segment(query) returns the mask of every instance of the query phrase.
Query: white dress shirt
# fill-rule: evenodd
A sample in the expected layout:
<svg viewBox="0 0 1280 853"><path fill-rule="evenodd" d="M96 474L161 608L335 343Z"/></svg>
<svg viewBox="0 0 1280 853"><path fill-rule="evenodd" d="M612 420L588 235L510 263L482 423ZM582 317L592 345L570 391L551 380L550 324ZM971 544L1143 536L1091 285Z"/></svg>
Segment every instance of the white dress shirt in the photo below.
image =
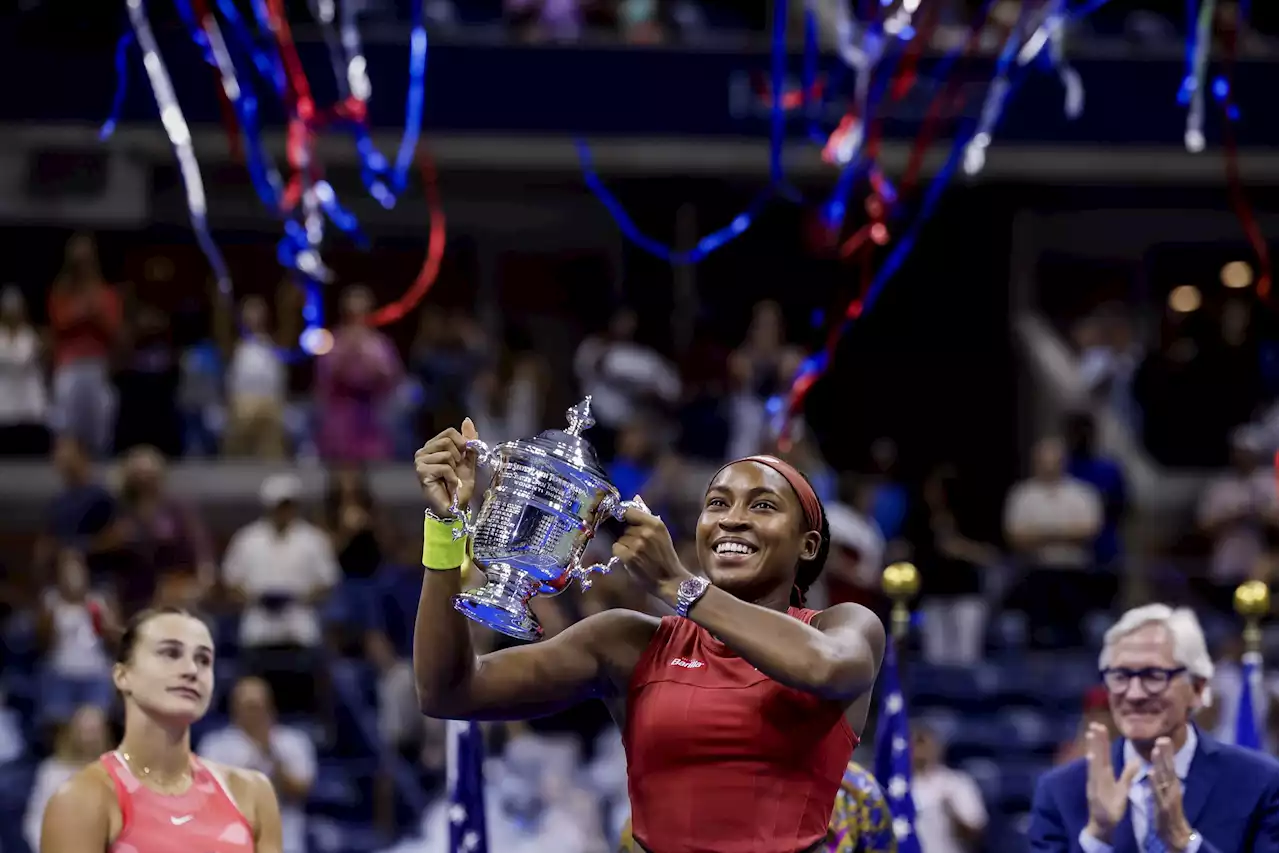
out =
<svg viewBox="0 0 1280 853"><path fill-rule="evenodd" d="M1139 850L1143 849L1143 844L1154 819L1152 801L1147 789L1150 784L1151 764L1140 756L1130 742L1126 740L1123 746L1123 756L1125 764L1137 760L1142 767L1130 787L1129 798L1133 827ZM1189 772L1199 739L1193 726L1187 726L1187 740L1174 756L1174 768L1185 792L1185 781ZM1081 830L1078 841L1084 853L1112 853L1113 847L1092 836L1085 830ZM1183 853L1197 853L1200 847L1200 837L1197 833Z"/></svg>

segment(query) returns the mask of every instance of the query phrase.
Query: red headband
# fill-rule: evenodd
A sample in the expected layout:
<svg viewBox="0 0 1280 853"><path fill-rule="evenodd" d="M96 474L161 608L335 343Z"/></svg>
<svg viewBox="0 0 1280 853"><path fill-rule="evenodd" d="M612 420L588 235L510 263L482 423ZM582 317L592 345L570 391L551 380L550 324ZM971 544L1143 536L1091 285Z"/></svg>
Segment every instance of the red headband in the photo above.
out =
<svg viewBox="0 0 1280 853"><path fill-rule="evenodd" d="M784 477L792 488L798 499L804 514L807 530L821 531L823 513L821 504L813 488L798 469L781 459L767 455L754 455L735 460L725 465L720 470L740 462L755 462L770 468Z"/></svg>

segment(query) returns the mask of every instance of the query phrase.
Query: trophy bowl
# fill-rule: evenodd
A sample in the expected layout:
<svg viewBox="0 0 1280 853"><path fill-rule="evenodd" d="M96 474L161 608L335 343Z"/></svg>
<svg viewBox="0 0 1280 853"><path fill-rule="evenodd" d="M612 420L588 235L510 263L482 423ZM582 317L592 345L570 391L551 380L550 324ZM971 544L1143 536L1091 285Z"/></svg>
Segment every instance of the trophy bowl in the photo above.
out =
<svg viewBox="0 0 1280 853"><path fill-rule="evenodd" d="M620 520L631 505L646 509L639 498L625 502L610 483L590 444L580 434L593 425L589 396L567 411L568 427L564 430L547 430L536 437L503 443L491 448L479 440L468 442L468 447L478 453L477 465L492 469L492 476L475 519L455 505L450 512L464 521L455 536L469 535L471 561L485 575L486 584L453 597L454 609L488 628L527 642L541 638L543 630L528 606L534 596L560 594L576 577L584 590L590 587L592 572L610 572L617 560L583 567L581 557L600 524L609 517Z"/></svg>

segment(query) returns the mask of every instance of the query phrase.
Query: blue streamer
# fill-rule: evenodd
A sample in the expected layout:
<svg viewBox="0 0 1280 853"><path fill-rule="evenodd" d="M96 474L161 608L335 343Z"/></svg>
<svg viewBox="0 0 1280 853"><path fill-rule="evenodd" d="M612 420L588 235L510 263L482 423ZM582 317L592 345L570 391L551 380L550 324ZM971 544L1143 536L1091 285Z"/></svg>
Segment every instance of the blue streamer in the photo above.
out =
<svg viewBox="0 0 1280 853"><path fill-rule="evenodd" d="M586 185L612 216L624 236L639 248L674 265L696 264L710 254L748 231L760 211L778 192L788 192L780 160L785 134L786 115L783 106L783 89L785 85L787 0L776 0L773 35L771 138L770 151L770 184L743 210L730 220L729 224L700 238L691 250L677 250L641 232L618 199L607 188L595 170L589 144L583 139L574 140Z"/></svg>
<svg viewBox="0 0 1280 853"><path fill-rule="evenodd" d="M206 31L204 22L198 20L189 0L175 0L175 5L194 42L201 47L205 61L220 74L220 84L236 115L245 149L246 167L256 192L262 202L274 211L279 211L283 187L279 172L263 145L257 117L257 100L251 88L240 84L236 71L235 62L216 22L210 20L210 29Z"/></svg>
<svg viewBox="0 0 1280 853"><path fill-rule="evenodd" d="M423 118L425 94L425 75L428 51L428 38L423 17L422 0L413 0L413 25L410 38L409 89L406 97L405 126L391 179L393 189L397 194L404 191L414 159L420 135Z"/></svg>
<svg viewBox="0 0 1280 853"><path fill-rule="evenodd" d="M135 38L133 30L129 29L123 33L117 43L114 62L117 82L110 111L99 132L99 139L104 141L112 136L118 124L127 92L128 84L128 48L133 45Z"/></svg>
<svg viewBox="0 0 1280 853"><path fill-rule="evenodd" d="M594 169L589 146L579 139L576 144L586 184L611 214L626 237L639 248L675 265L694 264L732 240L740 236L749 229L754 218L773 195L771 187L760 193L746 209L733 218L729 224L701 238L693 249L685 251L674 250L641 232L618 199L605 187Z"/></svg>
<svg viewBox="0 0 1280 853"><path fill-rule="evenodd" d="M265 50L260 46L236 7L234 0L217 0L217 5L235 36L240 49L249 56L260 76L270 84L279 97L283 98L286 92L287 84L282 61L274 50ZM273 49L275 43L270 43Z"/></svg>

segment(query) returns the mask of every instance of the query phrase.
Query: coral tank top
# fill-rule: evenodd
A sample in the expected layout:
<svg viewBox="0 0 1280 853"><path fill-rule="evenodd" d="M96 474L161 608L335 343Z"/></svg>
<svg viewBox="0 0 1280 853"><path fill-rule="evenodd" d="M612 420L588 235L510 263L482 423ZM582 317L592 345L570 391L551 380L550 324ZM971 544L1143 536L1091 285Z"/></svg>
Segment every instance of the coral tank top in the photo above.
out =
<svg viewBox="0 0 1280 853"><path fill-rule="evenodd" d="M220 779L209 767L193 757L192 782L186 792L176 795L161 794L147 787L136 778L118 751L104 755L101 759L114 784L122 817L122 829L109 849L111 853L254 853L253 830Z"/></svg>
<svg viewBox="0 0 1280 853"><path fill-rule="evenodd" d="M647 850L657 853L799 853L824 839L845 768L858 741L838 703L782 685L763 674L689 619L665 617L634 671L629 687L624 735L634 838ZM818 611L792 607L788 614L808 624Z"/></svg>

